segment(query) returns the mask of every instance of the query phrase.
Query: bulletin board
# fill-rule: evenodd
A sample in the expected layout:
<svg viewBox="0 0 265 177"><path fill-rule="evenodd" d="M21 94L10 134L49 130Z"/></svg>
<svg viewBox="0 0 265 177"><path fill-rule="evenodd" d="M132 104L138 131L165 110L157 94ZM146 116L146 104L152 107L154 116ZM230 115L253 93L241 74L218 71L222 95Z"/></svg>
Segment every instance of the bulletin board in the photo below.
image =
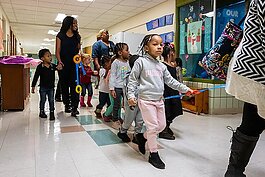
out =
<svg viewBox="0 0 265 177"><path fill-rule="evenodd" d="M179 26L176 28L179 29L179 51L180 57L183 62L183 67L187 71L184 77L201 78L209 78L204 69L198 65L198 62L201 61L206 52L210 49L212 45L213 17L207 17L206 14L213 11L213 0L197 0L193 2L180 7L179 8Z"/></svg>

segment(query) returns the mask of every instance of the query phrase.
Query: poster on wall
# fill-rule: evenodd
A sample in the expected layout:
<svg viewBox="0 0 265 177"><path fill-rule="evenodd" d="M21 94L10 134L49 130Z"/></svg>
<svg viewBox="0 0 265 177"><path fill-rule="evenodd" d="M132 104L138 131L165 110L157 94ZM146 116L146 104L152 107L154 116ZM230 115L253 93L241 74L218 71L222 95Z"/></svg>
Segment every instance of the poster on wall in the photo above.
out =
<svg viewBox="0 0 265 177"><path fill-rule="evenodd" d="M165 38L166 42L169 42L170 43L174 41L174 32L170 32L165 34Z"/></svg>
<svg viewBox="0 0 265 177"><path fill-rule="evenodd" d="M245 11L245 4L243 0L242 2L234 4L221 8L217 9L216 16L216 40L220 37L228 21L232 21L233 23L238 24L240 20L244 17L246 12ZM243 30L243 23L241 27Z"/></svg>
<svg viewBox="0 0 265 177"><path fill-rule="evenodd" d="M158 19L159 23L159 27L162 27L166 25L165 21L166 23L165 18L165 16L164 16L162 17L161 17Z"/></svg>
<svg viewBox="0 0 265 177"><path fill-rule="evenodd" d="M208 52L210 50L212 41L211 42L212 34L212 18L205 18L204 31L204 52Z"/></svg>
<svg viewBox="0 0 265 177"><path fill-rule="evenodd" d="M198 21L196 22L190 23L188 24L187 33L187 48L188 54L201 54L202 52L201 47L202 41L201 43L202 25L202 21Z"/></svg>
<svg viewBox="0 0 265 177"><path fill-rule="evenodd" d="M159 27L159 24L158 19L154 19L156 20L152 20L152 29L155 29Z"/></svg>
<svg viewBox="0 0 265 177"><path fill-rule="evenodd" d="M180 47L180 54L185 54L185 41L186 43L185 38L186 35L185 30L185 26L187 25L183 24L181 25L180 26L180 37L179 35L180 41L179 45Z"/></svg>

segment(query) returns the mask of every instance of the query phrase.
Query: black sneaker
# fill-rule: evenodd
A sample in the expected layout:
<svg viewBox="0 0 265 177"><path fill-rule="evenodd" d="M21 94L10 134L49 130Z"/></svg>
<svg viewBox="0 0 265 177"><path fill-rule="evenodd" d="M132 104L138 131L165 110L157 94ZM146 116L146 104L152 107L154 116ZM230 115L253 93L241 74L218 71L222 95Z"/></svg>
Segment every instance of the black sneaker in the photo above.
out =
<svg viewBox="0 0 265 177"><path fill-rule="evenodd" d="M48 120L52 121L55 120L54 112L50 112L50 119Z"/></svg>
<svg viewBox="0 0 265 177"><path fill-rule="evenodd" d="M138 144L138 142L134 134L133 137L132 142L136 144Z"/></svg>
<svg viewBox="0 0 265 177"><path fill-rule="evenodd" d="M72 118L73 117L77 117L78 114L79 116L79 111L77 109L73 109L71 113Z"/></svg>
<svg viewBox="0 0 265 177"><path fill-rule="evenodd" d="M71 107L67 106L65 106L65 113L71 113L72 112Z"/></svg>
<svg viewBox="0 0 265 177"><path fill-rule="evenodd" d="M169 128L171 127L167 127L167 131L170 135L174 135L174 131L173 133L172 129Z"/></svg>
<svg viewBox="0 0 265 177"><path fill-rule="evenodd" d="M144 138L143 133L139 133L136 135L136 139L138 143L138 147L139 151L143 154L145 154L146 150L145 149L145 144L147 140Z"/></svg>
<svg viewBox="0 0 265 177"><path fill-rule="evenodd" d="M156 153L150 153L149 159L149 163L150 163L155 167L159 169L165 169L165 164L164 163L160 158L158 154L158 152L154 152Z"/></svg>
<svg viewBox="0 0 265 177"><path fill-rule="evenodd" d="M117 135L123 142L127 142L126 143L131 141L127 134L128 133L124 133L118 132Z"/></svg>
<svg viewBox="0 0 265 177"><path fill-rule="evenodd" d="M39 116L41 118L47 118L47 116L44 111L40 111Z"/></svg>
<svg viewBox="0 0 265 177"><path fill-rule="evenodd" d="M169 140L175 140L175 137L169 133L168 132L166 129L164 130L163 131L159 133L159 138L161 138Z"/></svg>

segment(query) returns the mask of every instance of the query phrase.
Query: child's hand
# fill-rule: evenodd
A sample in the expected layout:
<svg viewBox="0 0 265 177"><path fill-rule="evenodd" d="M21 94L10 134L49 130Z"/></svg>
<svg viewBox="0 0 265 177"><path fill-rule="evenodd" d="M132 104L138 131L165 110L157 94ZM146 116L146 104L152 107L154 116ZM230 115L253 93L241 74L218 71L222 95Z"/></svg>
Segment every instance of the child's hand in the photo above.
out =
<svg viewBox="0 0 265 177"><path fill-rule="evenodd" d="M62 70L64 65L62 64L64 63L60 62L59 63L56 68L59 70Z"/></svg>
<svg viewBox="0 0 265 177"><path fill-rule="evenodd" d="M114 90L110 90L110 94L111 94L113 98L116 98L116 92Z"/></svg>
<svg viewBox="0 0 265 177"><path fill-rule="evenodd" d="M94 76L95 75L98 75L98 71L94 70L96 71L93 71Z"/></svg>
<svg viewBox="0 0 265 177"><path fill-rule="evenodd" d="M135 98L130 98L128 101L129 106L131 107L136 106L137 102Z"/></svg>
<svg viewBox="0 0 265 177"><path fill-rule="evenodd" d="M35 87L32 87L31 92L31 93L35 93Z"/></svg>
<svg viewBox="0 0 265 177"><path fill-rule="evenodd" d="M188 96L192 96L200 93L201 92L197 90L193 90L191 89L185 94Z"/></svg>

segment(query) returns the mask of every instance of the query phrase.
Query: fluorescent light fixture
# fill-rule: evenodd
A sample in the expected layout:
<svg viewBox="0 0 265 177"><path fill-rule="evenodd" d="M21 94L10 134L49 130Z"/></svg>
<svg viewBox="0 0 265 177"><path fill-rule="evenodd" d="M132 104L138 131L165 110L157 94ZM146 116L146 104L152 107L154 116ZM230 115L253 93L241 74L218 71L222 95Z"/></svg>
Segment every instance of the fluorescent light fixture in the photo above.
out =
<svg viewBox="0 0 265 177"><path fill-rule="evenodd" d="M76 1L83 2L93 2L95 0L78 0Z"/></svg>
<svg viewBox="0 0 265 177"><path fill-rule="evenodd" d="M50 46L52 44L48 43L41 43L42 46Z"/></svg>
<svg viewBox="0 0 265 177"><path fill-rule="evenodd" d="M64 18L68 15L62 13L58 13L56 19L55 17L55 22L63 22ZM71 15L72 17L76 18L79 16L77 15Z"/></svg>
<svg viewBox="0 0 265 177"><path fill-rule="evenodd" d="M58 12L56 19L55 17L55 21L60 22L64 21L62 20L67 16L65 14L59 13Z"/></svg>
<svg viewBox="0 0 265 177"><path fill-rule="evenodd" d="M48 42L54 42L56 40L54 39L45 38L43 41Z"/></svg>
<svg viewBox="0 0 265 177"><path fill-rule="evenodd" d="M50 30L49 29L48 34L55 35L59 34L57 33L59 32L54 30Z"/></svg>

